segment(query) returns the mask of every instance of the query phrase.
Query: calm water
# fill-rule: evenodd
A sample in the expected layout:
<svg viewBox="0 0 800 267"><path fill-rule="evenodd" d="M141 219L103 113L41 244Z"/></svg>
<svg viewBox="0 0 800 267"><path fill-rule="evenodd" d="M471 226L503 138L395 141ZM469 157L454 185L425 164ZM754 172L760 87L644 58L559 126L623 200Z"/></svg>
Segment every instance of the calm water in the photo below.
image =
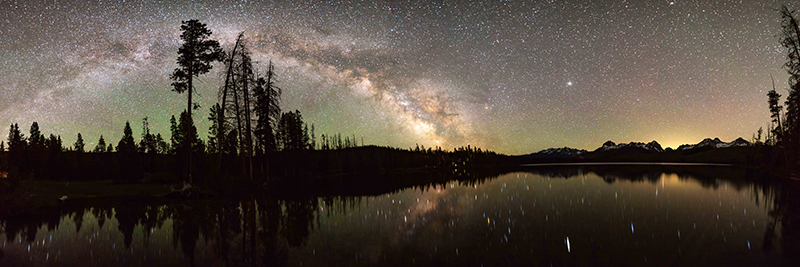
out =
<svg viewBox="0 0 800 267"><path fill-rule="evenodd" d="M790 265L796 263L797 241L786 235L797 231L785 227L792 224L798 205L786 200L787 186L766 182L756 182L741 170L727 167L585 166L563 166L555 168L539 167L485 179L457 181L406 189L380 196L303 198L290 200L265 197L254 197L237 200L209 200L145 206L128 203L110 203L79 205L65 205L51 214L33 218L0 218L1 266L87 266L180 266L184 265L215 266L265 265L272 266L437 265L492 266L505 265L550 266L598 265L603 266L733 266Z"/></svg>

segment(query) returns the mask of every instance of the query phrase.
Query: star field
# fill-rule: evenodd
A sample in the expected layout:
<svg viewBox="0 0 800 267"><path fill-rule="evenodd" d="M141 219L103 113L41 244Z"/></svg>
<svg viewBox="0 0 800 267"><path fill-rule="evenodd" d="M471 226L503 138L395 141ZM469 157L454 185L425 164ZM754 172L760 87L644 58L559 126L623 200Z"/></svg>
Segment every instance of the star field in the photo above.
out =
<svg viewBox="0 0 800 267"><path fill-rule="evenodd" d="M45 134L60 134L69 145L80 131L91 148L101 134L114 145L118 142L126 119L132 122L135 137L141 133L140 120L148 116L152 131L169 136L169 116L179 114L185 105L185 95L172 92L168 76L175 69L181 20L197 19L206 24L225 50L231 48L239 32L244 32L258 69L263 70L270 59L276 66L284 111L300 109L306 122L315 124L317 135L339 133L364 139L364 143L412 148L416 144L448 148L471 145L509 154L528 153L551 147L573 147L593 150L607 140L621 142L658 140L664 147L697 142L709 136L727 141L751 135L769 122L766 99L774 75L779 92L786 96L785 52L778 42L780 1L661 1L435 1L431 3L354 1L316 2L225 1L3 1L0 6L0 127L18 123L25 133L32 122L37 121ZM219 62L211 72L199 78L196 99L202 107L193 113L201 136L206 136L208 109L215 102L222 79Z"/></svg>

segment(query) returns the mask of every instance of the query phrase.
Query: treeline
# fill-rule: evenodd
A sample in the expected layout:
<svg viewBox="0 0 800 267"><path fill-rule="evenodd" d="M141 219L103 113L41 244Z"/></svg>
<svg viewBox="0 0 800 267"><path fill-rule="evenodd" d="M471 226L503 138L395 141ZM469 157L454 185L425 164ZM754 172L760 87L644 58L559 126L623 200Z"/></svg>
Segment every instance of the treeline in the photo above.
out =
<svg viewBox="0 0 800 267"><path fill-rule="evenodd" d="M787 174L800 170L800 24L797 19L795 10L791 10L785 5L780 8L782 32L780 36L780 44L787 49L786 63L782 66L789 73L788 86L788 95L784 102L785 108L781 104L781 94L776 91L774 79L773 80L773 89L767 92L769 110L771 119L766 132L761 127L753 138L759 148L757 158L761 160L756 163L778 170L785 170Z"/></svg>
<svg viewBox="0 0 800 267"><path fill-rule="evenodd" d="M484 166L494 166L501 163L497 154L468 146L449 151L438 148L395 149L371 146L365 147L362 137L360 147L356 137L339 134L323 134L317 139L314 125L305 122L299 110L281 112L280 99L282 93L272 62L268 63L265 72L259 72L254 65L244 33L239 34L234 46L227 52L222 49L217 41L210 39L212 32L197 20L188 20L181 24L183 45L178 50L177 67L171 75L173 91L187 94L187 107L177 118L173 115L170 120L170 136L168 140L159 133L151 133L148 117L141 120L141 134L137 142L129 121L124 124L122 137L116 144L101 135L94 149L86 148L84 137L78 132L77 140L71 147L62 143L60 135L43 136L36 121L32 124L27 138L16 124L11 125L8 137L8 153L3 153L8 162L0 162L0 171L8 170L10 176L60 180L79 180L112 179L122 182L150 181L159 182L172 182L181 181L215 187L239 181L258 183L297 181L294 177L304 177L343 173L370 173L403 168L445 168L455 171ZM193 79L211 70L213 61L224 63L224 78L217 92L218 102L209 108L207 118L211 123L206 140L200 139L191 114L199 106L192 101ZM0 141L0 151L5 151L5 144Z"/></svg>
<svg viewBox="0 0 800 267"><path fill-rule="evenodd" d="M123 136L115 145L101 135L94 149L86 148L85 140L80 133L73 146L65 146L60 136L50 134L47 139L41 133L38 123L33 123L28 134L22 133L18 124L11 124L6 142L0 140L0 171L7 171L12 177L71 181L109 179L121 182L180 182L185 162L180 150L181 143L186 141L181 129L187 126L188 118L185 114L179 122L171 118L171 135L168 142L160 133L154 134L149 130L149 118L144 118L141 123L141 137L136 141L130 123L126 122L122 130ZM255 155L254 162L271 162L271 168L253 170L257 182L267 182L271 176L280 183L313 181L312 177L344 173L379 173L401 169L438 169L454 174L464 173L478 169L502 166L508 163L505 157L492 152L469 146L446 151L439 147L433 148L420 147L405 149L358 145L354 137L344 137L340 134L324 135L317 145L313 129L309 133L299 111L284 113L286 118L275 133L277 144L275 152ZM250 179L244 176L248 170L241 168L243 157L237 157L238 147L234 145L224 146L222 168L217 168L219 159L213 135L206 141L196 138L192 149L196 162L194 169L200 184L214 185L218 182L225 182Z"/></svg>

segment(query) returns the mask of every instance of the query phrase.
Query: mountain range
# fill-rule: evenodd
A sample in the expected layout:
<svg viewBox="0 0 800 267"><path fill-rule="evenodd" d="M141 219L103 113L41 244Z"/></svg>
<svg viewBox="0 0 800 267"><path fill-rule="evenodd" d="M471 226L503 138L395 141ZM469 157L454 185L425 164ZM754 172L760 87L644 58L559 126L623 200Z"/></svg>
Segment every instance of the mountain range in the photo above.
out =
<svg viewBox="0 0 800 267"><path fill-rule="evenodd" d="M591 152L586 150L566 147L560 148L551 148L539 151L535 153L528 154L522 156L530 158L574 158L592 155L631 153L659 153L673 151L671 148L664 149L657 141L652 141L648 143L637 142L623 143L618 144L611 141L607 141L598 148ZM701 151L712 149L717 149L735 147L753 146L752 143L740 137L730 142L724 142L717 138L707 138L696 144L685 144L680 146L675 150L680 151L685 151L690 152L694 150Z"/></svg>

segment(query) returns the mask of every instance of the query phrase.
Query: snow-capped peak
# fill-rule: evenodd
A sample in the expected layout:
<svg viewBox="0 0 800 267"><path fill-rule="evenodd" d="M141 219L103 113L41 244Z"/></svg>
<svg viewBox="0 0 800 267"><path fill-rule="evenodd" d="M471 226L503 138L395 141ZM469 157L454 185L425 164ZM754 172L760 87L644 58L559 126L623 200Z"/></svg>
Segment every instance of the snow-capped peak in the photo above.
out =
<svg viewBox="0 0 800 267"><path fill-rule="evenodd" d="M652 141L646 144L641 142L635 142L615 144L615 143L611 141L607 141L599 148L595 151L605 151L616 150L626 148L638 148L654 152L662 152L664 151L660 144L656 141Z"/></svg>
<svg viewBox="0 0 800 267"><path fill-rule="evenodd" d="M677 150L688 150L698 148L708 147L715 148L726 148L731 147L750 146L753 144L749 142L740 137L733 141L728 143L722 141L718 138L710 139L712 138L707 138L703 140L697 144L686 144L679 146Z"/></svg>
<svg viewBox="0 0 800 267"><path fill-rule="evenodd" d="M588 151L581 149L577 149L566 147L561 148L551 148L539 151L528 156L541 157L575 157L588 152Z"/></svg>

